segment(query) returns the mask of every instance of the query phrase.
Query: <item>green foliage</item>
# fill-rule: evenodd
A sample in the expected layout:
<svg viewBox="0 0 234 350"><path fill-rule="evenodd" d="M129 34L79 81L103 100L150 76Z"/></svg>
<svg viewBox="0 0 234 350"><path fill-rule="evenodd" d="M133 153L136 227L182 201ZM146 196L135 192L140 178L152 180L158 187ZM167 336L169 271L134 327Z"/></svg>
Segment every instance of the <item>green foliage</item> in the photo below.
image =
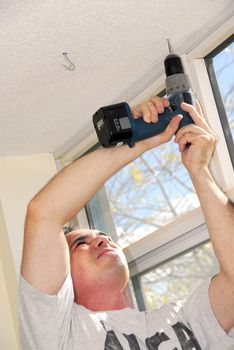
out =
<svg viewBox="0 0 234 350"><path fill-rule="evenodd" d="M180 155L177 145L171 142L145 154L127 166L116 174L106 183L106 187L113 216L119 239L119 244L123 247L141 238L147 234L154 231L168 223L178 216L191 210L199 205L195 192L190 179L180 160Z"/></svg>
<svg viewBox="0 0 234 350"><path fill-rule="evenodd" d="M215 262L215 258L211 243L207 243L188 252L160 266L145 274L141 278L141 280L147 304L147 308L151 310L169 302L177 302L186 298L188 294L202 282L213 274Z"/></svg>

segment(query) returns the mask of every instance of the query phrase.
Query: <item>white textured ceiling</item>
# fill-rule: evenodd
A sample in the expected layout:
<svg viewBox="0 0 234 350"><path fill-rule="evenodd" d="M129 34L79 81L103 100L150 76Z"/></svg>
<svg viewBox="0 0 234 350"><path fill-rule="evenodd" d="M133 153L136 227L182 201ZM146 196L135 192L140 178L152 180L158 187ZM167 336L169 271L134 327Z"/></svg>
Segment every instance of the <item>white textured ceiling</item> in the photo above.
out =
<svg viewBox="0 0 234 350"><path fill-rule="evenodd" d="M202 39L205 34L210 32L233 11L233 1L227 0L88 0L24 0L0 0L0 45L1 50L0 69L0 156L6 156L58 151L71 141L92 128L91 119L94 112L100 107L118 100L137 81L140 89L139 77L145 77L151 68L167 54L166 38L170 38L174 47L191 47ZM67 71L61 66L65 63L62 52L67 52L77 68L73 71Z"/></svg>

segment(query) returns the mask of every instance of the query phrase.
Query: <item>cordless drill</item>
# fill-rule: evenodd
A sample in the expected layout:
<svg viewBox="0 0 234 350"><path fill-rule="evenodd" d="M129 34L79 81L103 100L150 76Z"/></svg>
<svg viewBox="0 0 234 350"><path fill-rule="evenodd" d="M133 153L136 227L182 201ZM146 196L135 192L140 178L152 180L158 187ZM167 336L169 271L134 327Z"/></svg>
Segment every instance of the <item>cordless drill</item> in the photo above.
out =
<svg viewBox="0 0 234 350"><path fill-rule="evenodd" d="M167 97L170 103L169 107L164 109L164 113L158 114L158 121L155 123L146 123L142 118L134 119L131 112L130 106L125 102L111 105L100 108L93 116L93 122L100 144L104 147L117 146L115 145L127 144L132 148L137 141L146 139L163 132L166 128L173 117L179 114L183 114L183 118L179 124L179 128L192 123L193 121L187 112L181 109L181 103L184 102L192 104L192 95L190 89L188 77L184 72L182 62L179 56L173 53L169 40L168 39L169 54L165 59L164 63L166 76L165 82Z"/></svg>

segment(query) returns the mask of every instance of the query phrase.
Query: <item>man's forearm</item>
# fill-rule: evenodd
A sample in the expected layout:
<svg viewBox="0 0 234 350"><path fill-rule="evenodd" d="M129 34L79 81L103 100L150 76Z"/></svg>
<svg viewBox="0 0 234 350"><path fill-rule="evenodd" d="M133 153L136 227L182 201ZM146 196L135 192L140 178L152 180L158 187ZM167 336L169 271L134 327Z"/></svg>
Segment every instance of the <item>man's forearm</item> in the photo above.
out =
<svg viewBox="0 0 234 350"><path fill-rule="evenodd" d="M127 145L119 147L106 149L101 148L79 159L66 167L51 180L34 198L31 202L31 206L35 212L42 217L56 221L61 225L70 220L92 197L100 188L109 177L124 166L138 157L142 152L140 147L129 148Z"/></svg>
<svg viewBox="0 0 234 350"><path fill-rule="evenodd" d="M212 177L208 169L203 169L200 173L193 176L191 176L193 183L197 193L204 213L210 236L215 252L220 264L221 270L223 272L229 277L234 278L234 262L233 258L234 246L234 206L226 196L219 188Z"/></svg>

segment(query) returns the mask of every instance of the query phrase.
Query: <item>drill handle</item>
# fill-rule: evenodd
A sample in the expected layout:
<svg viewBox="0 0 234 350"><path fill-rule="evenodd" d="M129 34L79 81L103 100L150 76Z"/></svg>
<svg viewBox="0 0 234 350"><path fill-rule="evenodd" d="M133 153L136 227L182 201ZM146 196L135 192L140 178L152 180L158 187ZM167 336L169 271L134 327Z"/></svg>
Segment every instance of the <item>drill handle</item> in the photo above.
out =
<svg viewBox="0 0 234 350"><path fill-rule="evenodd" d="M129 143L129 147L133 147L136 142L142 140L152 137L163 132L167 127L172 118L178 114L182 114L183 118L179 124L179 128L189 124L194 123L191 117L186 111L182 110L180 106L183 101L192 104L192 98L191 94L186 92L186 93L182 94L186 96L179 96L179 95L169 98L170 104L169 108L165 108L164 112L158 115L158 121L155 123L146 123L143 118L135 119L131 116L130 121L132 129L132 137Z"/></svg>
<svg viewBox="0 0 234 350"><path fill-rule="evenodd" d="M188 113L181 109L181 103L184 102L193 105L193 96L191 92L190 91L186 91L186 92L175 94L169 97L170 105L172 108L172 109L177 113L173 115L180 114L184 115L183 116L183 118L181 121L179 125L179 129L184 126L194 123L192 119Z"/></svg>

